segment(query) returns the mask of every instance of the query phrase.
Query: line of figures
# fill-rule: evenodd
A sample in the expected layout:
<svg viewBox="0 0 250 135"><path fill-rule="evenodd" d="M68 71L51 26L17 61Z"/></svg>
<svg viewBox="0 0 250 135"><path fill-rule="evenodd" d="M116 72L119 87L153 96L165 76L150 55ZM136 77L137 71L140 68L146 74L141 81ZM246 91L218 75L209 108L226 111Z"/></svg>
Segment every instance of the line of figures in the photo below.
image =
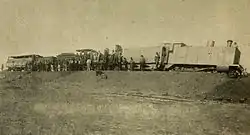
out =
<svg viewBox="0 0 250 135"><path fill-rule="evenodd" d="M146 66L146 62L144 57L142 54L139 63L134 61L132 57L131 56L130 61L126 61L128 60L120 54L116 55L105 55L100 54L98 57L94 58L95 57L86 56L82 56L78 58L65 59L61 59L42 61L36 61L31 64L26 64L25 69L25 70L30 71L80 71L101 70L108 70L128 71L133 71L139 66L140 71L144 71ZM160 67L159 66L160 57L159 54L156 54L155 59L156 68Z"/></svg>

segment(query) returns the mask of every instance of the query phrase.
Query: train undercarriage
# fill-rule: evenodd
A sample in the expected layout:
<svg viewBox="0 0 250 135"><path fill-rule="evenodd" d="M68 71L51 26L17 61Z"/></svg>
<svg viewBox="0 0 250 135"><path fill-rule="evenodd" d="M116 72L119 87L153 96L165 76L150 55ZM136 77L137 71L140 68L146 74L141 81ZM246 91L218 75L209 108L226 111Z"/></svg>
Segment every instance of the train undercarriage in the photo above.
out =
<svg viewBox="0 0 250 135"><path fill-rule="evenodd" d="M163 70L168 71L188 72L202 72L219 73L225 73L231 78L237 78L243 76L245 76L245 72L243 67L240 65L221 66L213 65L196 65L174 64L170 64L172 65L167 64Z"/></svg>
<svg viewBox="0 0 250 135"><path fill-rule="evenodd" d="M213 65L197 65L179 64L166 64L162 66L158 67L160 68L155 68L155 64L151 63L148 63L145 68L146 70L161 71L178 72L200 72L217 73L225 73L230 78L236 78L240 77L247 76L247 74L244 68L240 65L221 66ZM139 67L138 65L137 67Z"/></svg>

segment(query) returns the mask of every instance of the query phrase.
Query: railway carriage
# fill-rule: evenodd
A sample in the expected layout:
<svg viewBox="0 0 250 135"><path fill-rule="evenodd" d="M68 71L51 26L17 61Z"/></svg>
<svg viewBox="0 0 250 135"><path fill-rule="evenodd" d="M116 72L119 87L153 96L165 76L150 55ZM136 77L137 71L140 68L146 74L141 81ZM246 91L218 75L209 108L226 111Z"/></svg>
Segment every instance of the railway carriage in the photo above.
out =
<svg viewBox="0 0 250 135"><path fill-rule="evenodd" d="M18 71L29 70L33 70L33 66L36 61L40 58L42 58L42 56L33 54L29 54L31 55L25 55L13 56L9 56L6 63L6 68L7 66L8 71Z"/></svg>

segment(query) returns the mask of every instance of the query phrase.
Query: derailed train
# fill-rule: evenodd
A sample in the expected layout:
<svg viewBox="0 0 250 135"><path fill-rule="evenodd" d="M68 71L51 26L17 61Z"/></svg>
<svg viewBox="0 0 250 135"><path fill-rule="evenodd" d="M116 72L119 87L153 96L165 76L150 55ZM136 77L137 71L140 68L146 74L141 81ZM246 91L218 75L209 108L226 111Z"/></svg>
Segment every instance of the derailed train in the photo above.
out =
<svg viewBox="0 0 250 135"><path fill-rule="evenodd" d="M240 58L241 54L240 50L236 47L228 46L216 46L218 47L210 46L189 46L183 43L164 43L163 45L154 47L135 48L125 49L123 54L127 59L134 58L135 63L139 63L140 59L140 55L143 55L146 60L147 67L151 67L153 69L155 65L155 61L153 56L158 52L160 55L160 61L161 65L160 70L171 71L196 71L194 72L205 71L227 73L231 77L237 77L242 75L244 71L243 67L240 64Z"/></svg>

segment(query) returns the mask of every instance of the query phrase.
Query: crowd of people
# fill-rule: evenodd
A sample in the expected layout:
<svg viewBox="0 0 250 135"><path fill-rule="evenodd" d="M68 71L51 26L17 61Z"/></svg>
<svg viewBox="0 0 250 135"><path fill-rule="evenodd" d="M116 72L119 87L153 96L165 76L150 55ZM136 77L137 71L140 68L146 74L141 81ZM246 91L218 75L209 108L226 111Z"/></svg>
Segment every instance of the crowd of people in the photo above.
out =
<svg viewBox="0 0 250 135"><path fill-rule="evenodd" d="M135 62L131 56L129 62L123 55L122 57L122 53L115 53L114 50L111 54L107 53L101 54L103 53L97 52L99 53L87 53L82 55L77 55L74 57L69 58L65 57L58 57L44 60L42 57L41 60L34 61L33 63L27 63L25 66L25 70L30 71L77 71L104 70L109 70L130 71L134 71L138 66L141 71L144 71L146 66L146 61L143 55L140 56L140 60L139 62ZM160 67L159 66L160 57L158 53L156 53L155 60L156 67Z"/></svg>

